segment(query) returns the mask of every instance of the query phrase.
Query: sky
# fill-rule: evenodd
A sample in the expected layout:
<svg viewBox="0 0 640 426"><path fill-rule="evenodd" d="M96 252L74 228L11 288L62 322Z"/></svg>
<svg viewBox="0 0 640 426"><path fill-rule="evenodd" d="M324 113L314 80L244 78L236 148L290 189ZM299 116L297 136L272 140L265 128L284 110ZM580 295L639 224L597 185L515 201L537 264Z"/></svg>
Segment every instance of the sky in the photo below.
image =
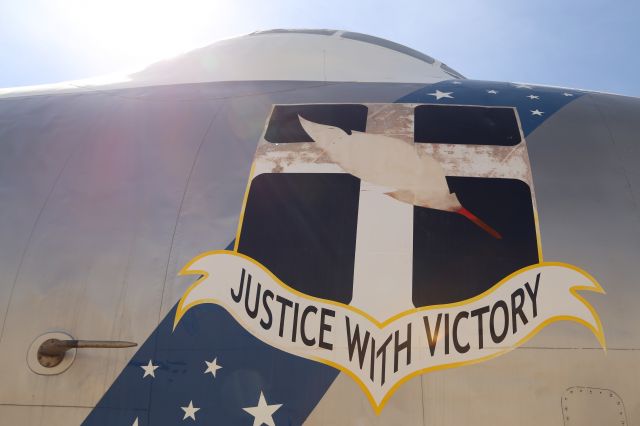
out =
<svg viewBox="0 0 640 426"><path fill-rule="evenodd" d="M601 91L640 97L640 24L640 2L633 0L608 1L596 0L497 0L415 1L281 0L185 0L179 1L145 0L0 0L0 87L8 87L51 83L136 70L156 61L226 38L272 28L325 28L355 31L382 37L411 47L439 59L471 79L525 82Z"/></svg>

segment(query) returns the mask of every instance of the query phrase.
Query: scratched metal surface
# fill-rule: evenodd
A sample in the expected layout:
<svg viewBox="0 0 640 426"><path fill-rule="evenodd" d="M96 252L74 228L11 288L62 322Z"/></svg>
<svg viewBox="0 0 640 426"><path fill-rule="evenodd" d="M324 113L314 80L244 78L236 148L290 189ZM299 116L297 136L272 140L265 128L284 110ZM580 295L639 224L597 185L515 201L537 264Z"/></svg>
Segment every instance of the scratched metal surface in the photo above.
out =
<svg viewBox="0 0 640 426"><path fill-rule="evenodd" d="M0 344L0 377L11 377L0 385L0 404L93 407L125 365L135 350L86 351L64 375L47 377L33 374L28 368L24 357L31 342L43 332L63 330L78 338L144 341L181 296L191 279L177 276L178 269L200 252L225 246L233 239L249 170L265 118L273 103L294 102L393 101L420 86L399 84L380 87L370 84L276 83L231 83L177 87L145 88L77 95L39 96L0 101L0 206L0 306L3 328Z"/></svg>
<svg viewBox="0 0 640 426"><path fill-rule="evenodd" d="M337 84L269 82L134 89L89 94L27 97L0 101L0 346L0 417L16 424L65 424L58 417L77 423L93 408L135 351L84 352L66 373L52 377L36 376L28 368L24 357L31 341L46 331L63 330L78 338L144 341L193 280L176 274L187 261L203 251L226 246L233 237L251 162L269 110L275 103L389 103L417 89L418 85ZM431 373L405 383L377 418L364 395L349 378L341 374L307 420L311 424L563 424L559 398L570 386L592 386L615 390L624 401L630 420L640 417L638 354L640 347L637 272L640 262L640 198L639 100L590 93L562 108L526 138L526 149L531 166L545 260L558 260L586 268L603 285L608 295L586 295L601 316L608 345L606 356L588 330L571 323L556 323L507 356L478 365ZM468 155L463 147L425 147L444 164L457 164ZM498 158L523 158L511 148L497 148ZM408 137L401 129L394 129L393 136ZM374 119L371 129L386 126Z"/></svg>

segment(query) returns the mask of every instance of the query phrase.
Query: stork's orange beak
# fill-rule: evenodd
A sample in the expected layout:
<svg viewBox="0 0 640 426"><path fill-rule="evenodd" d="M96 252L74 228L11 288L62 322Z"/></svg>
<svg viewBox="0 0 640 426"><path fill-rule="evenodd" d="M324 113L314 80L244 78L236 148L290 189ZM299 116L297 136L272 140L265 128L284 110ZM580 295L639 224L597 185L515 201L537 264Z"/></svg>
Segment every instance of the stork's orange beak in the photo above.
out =
<svg viewBox="0 0 640 426"><path fill-rule="evenodd" d="M458 213L465 217L481 228L492 236L497 239L502 239L501 234L491 227L484 222L475 215L463 207L462 207L455 212Z"/></svg>

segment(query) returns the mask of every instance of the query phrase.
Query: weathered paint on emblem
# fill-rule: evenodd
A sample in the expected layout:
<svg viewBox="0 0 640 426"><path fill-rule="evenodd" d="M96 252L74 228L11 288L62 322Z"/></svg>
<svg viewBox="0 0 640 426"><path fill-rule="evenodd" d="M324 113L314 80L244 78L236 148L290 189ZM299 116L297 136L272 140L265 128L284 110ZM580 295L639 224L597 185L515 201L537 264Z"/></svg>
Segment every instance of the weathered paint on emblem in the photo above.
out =
<svg viewBox="0 0 640 426"><path fill-rule="evenodd" d="M288 352L338 368L358 382L378 414L400 385L418 374L485 361L518 347L554 321L577 321L591 330L605 348L603 327L596 312L577 290L605 292L588 273L568 264L543 262L532 181L526 145L515 108L512 115L519 130L519 142L511 144L476 145L471 137L468 143L415 143L416 108L426 104L360 104L359 113L366 107L366 131L349 129L342 116L338 125L325 117L331 105L322 104L322 124L295 113L296 105L286 105L286 114L279 110L280 123L268 119L251 170L233 252L220 251L201 254L184 267L181 273L203 275L184 295L176 311L175 325L189 308L202 303L218 303L230 312L242 326L263 342ZM507 271L483 287L483 291L446 303L415 304L416 275L415 242L416 211L441 211L445 214L460 213L480 228L464 228L466 221L457 223L469 232L486 232L487 238L502 239L501 235L475 215L461 213L462 206L451 186L458 178L523 182L528 188L534 238L536 260ZM344 191L332 175L358 178L357 227L351 289L339 299L314 296L299 289L308 287L291 273L315 255L301 239L291 247L302 263L272 253L289 249L272 240L295 231L295 220L301 220L309 241L332 237L315 227L315 214L329 221L335 197L313 190L294 189L302 176L319 176L328 191ZM279 214L291 209L295 210L274 234L256 239L253 233L267 230ZM315 292L337 283L316 278L316 287L307 291ZM454 262L457 251L443 243L442 253ZM302 204L311 202L325 211L309 210ZM308 325L320 334L305 336ZM310 105L302 105L299 110L314 113ZM269 126L289 126L280 133ZM297 197L296 204L286 204L290 196ZM315 272L321 276L332 267ZM515 237L506 232L507 243ZM280 144L278 135L287 135ZM458 104L446 108L466 108ZM281 303L277 310L269 304Z"/></svg>

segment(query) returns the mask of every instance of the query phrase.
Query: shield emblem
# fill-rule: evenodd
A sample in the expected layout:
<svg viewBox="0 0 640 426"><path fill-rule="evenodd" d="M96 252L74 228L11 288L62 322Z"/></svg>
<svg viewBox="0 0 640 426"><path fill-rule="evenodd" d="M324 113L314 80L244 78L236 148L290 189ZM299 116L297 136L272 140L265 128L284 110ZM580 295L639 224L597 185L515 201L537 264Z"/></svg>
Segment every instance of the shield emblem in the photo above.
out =
<svg viewBox="0 0 640 426"><path fill-rule="evenodd" d="M257 148L233 251L203 253L184 267L182 273L202 276L184 295L176 311L175 324L190 307L202 303L222 304L250 333L273 347L338 368L351 376L362 388L377 413L397 388L409 378L432 370L455 367L489 359L514 349L553 321L574 320L590 328L604 346L602 327L595 311L575 290L602 291L598 283L586 273L570 265L543 262L538 233L534 193L526 145L515 108L397 103L393 104L342 104L274 105Z"/></svg>
<svg viewBox="0 0 640 426"><path fill-rule="evenodd" d="M526 146L514 108L411 104L318 104L314 105L274 105L259 146L238 241L238 250L259 261L292 287L306 294L359 307L382 321L407 309L461 301L478 295L512 272L540 261L537 231ZM408 174L409 186L434 186L428 172L416 176L414 158L395 159L394 144L376 144L376 135L383 135L407 147L419 160L431 157L440 165L447 191L456 196L465 209L499 232L499 239L452 209L393 198L403 180L390 175ZM312 139L333 138L334 129L347 135L339 142L348 145L357 132L363 140L360 151L353 149L348 155L362 157L353 161L357 166L340 164L339 154L333 158ZM304 129L299 118L318 124L312 128ZM472 159L480 153L485 159L481 168ZM374 183L366 179L371 175L381 176Z"/></svg>

